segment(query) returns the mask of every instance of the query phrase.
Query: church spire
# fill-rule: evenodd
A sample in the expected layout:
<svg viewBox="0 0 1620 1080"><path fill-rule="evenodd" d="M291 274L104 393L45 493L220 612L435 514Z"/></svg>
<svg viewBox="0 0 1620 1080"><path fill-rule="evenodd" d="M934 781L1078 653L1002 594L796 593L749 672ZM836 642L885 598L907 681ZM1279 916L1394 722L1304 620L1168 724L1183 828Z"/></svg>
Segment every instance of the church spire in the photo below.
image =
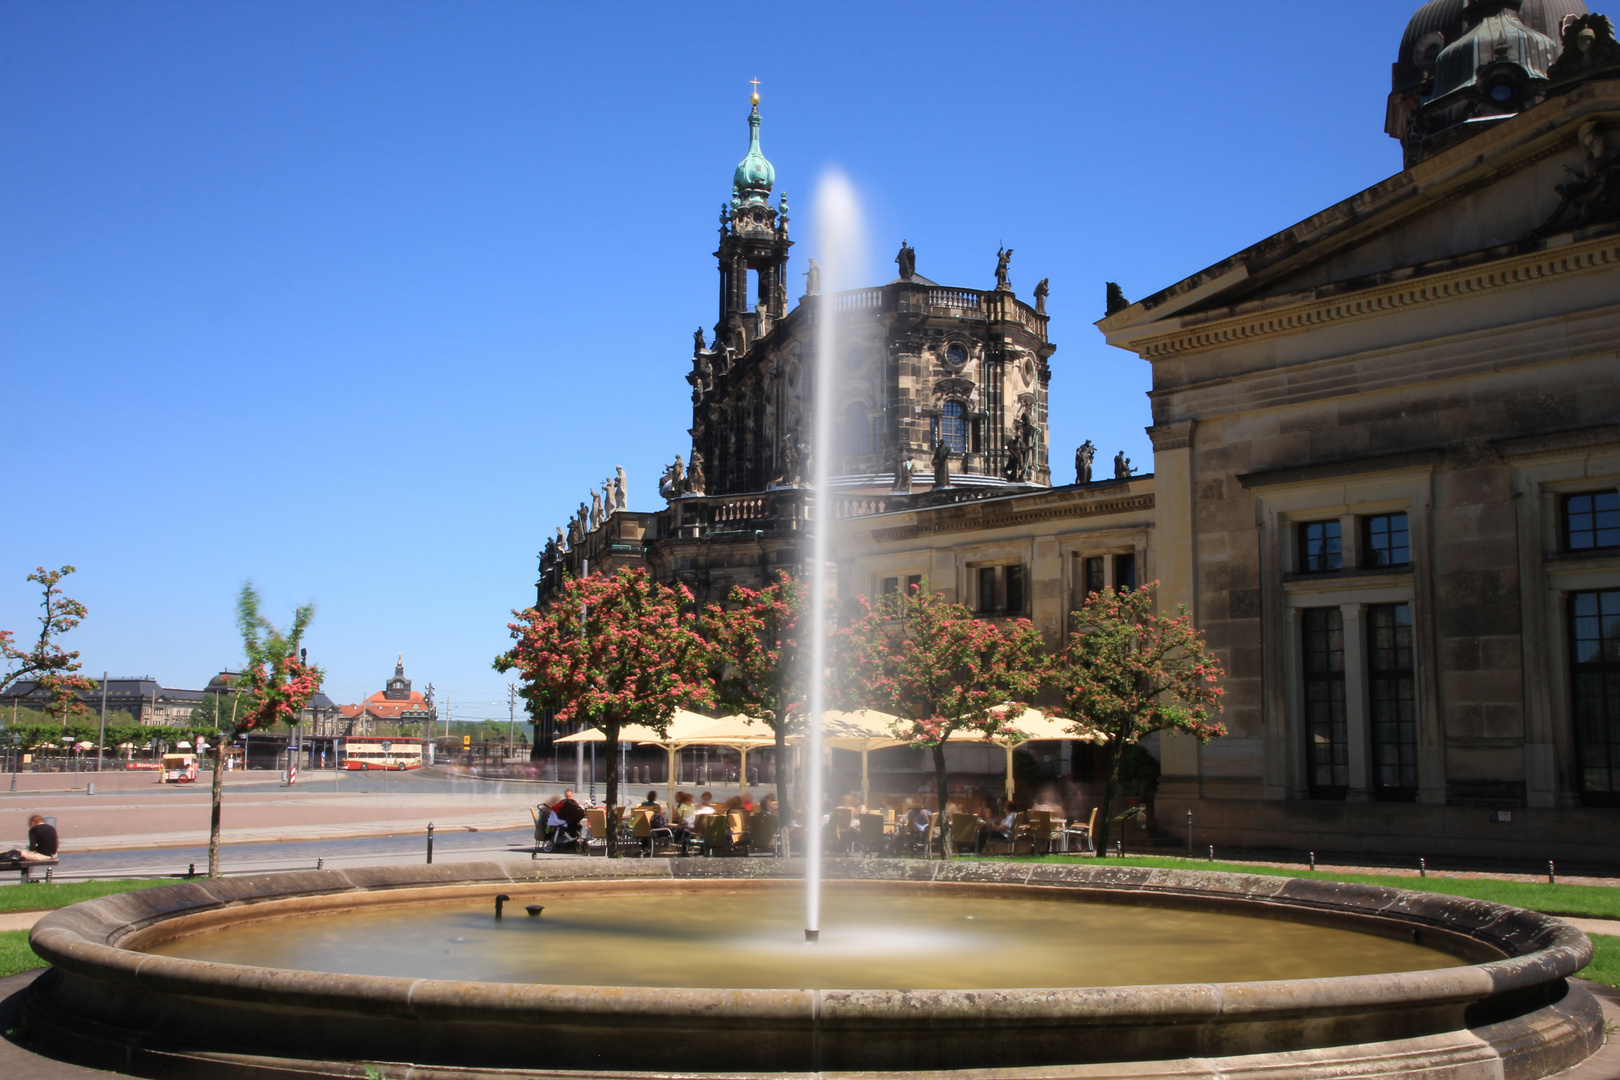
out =
<svg viewBox="0 0 1620 1080"><path fill-rule="evenodd" d="M740 208L745 205L762 205L768 202L775 178L774 167L763 155L760 144L761 118L758 107L760 99L757 89L757 80L754 80L755 89L750 98L751 110L748 120L750 128L750 148L735 170L732 203L733 208Z"/></svg>

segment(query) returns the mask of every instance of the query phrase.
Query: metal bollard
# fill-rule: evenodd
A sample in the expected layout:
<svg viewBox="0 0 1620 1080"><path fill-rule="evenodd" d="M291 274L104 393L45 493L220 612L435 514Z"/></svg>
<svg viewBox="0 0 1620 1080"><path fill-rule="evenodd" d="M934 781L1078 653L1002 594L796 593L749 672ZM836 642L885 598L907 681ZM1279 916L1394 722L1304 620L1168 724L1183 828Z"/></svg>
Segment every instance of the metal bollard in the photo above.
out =
<svg viewBox="0 0 1620 1080"><path fill-rule="evenodd" d="M45 879L45 883L48 884L52 883L53 871L53 867L46 867Z"/></svg>
<svg viewBox="0 0 1620 1080"><path fill-rule="evenodd" d="M324 858L317 858L317 865L316 869L321 871L324 867Z"/></svg>
<svg viewBox="0 0 1620 1080"><path fill-rule="evenodd" d="M1556 884L1556 880L1555 865L1553 860L1548 860L1547 866L1548 884Z"/></svg>
<svg viewBox="0 0 1620 1080"><path fill-rule="evenodd" d="M187 878L191 878L195 877L195 863L188 864Z"/></svg>
<svg viewBox="0 0 1620 1080"><path fill-rule="evenodd" d="M1309 853L1309 870L1314 873L1316 869L1316 860L1314 851Z"/></svg>
<svg viewBox="0 0 1620 1080"><path fill-rule="evenodd" d="M92 796L96 794L96 784L92 781L87 784L87 794Z"/></svg>
<svg viewBox="0 0 1620 1080"><path fill-rule="evenodd" d="M1212 863L1214 860L1214 849L1213 845L1209 845L1208 850L1208 861Z"/></svg>
<svg viewBox="0 0 1620 1080"><path fill-rule="evenodd" d="M1427 877L1426 868L1426 859L1420 857L1419 864L1420 862L1420 877L1425 878Z"/></svg>
<svg viewBox="0 0 1620 1080"><path fill-rule="evenodd" d="M1193 857L1193 815L1190 809L1186 811L1187 837L1187 856L1190 861Z"/></svg>
<svg viewBox="0 0 1620 1080"><path fill-rule="evenodd" d="M427 826L427 841L426 860L427 864L432 864L433 860L434 830L434 825L430 822Z"/></svg>
<svg viewBox="0 0 1620 1080"><path fill-rule="evenodd" d="M1116 857L1121 859L1124 857L1123 848L1123 843L1122 839L1116 839Z"/></svg>

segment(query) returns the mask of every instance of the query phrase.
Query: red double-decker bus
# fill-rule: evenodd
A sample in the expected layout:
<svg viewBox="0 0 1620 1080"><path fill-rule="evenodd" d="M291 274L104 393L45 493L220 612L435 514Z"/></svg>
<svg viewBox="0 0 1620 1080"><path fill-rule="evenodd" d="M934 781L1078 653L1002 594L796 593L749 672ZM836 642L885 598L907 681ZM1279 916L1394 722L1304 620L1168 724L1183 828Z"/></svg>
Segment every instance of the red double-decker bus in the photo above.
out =
<svg viewBox="0 0 1620 1080"><path fill-rule="evenodd" d="M388 770L420 769L424 763L423 739L392 736L346 736L336 740L337 768L353 770L375 769Z"/></svg>

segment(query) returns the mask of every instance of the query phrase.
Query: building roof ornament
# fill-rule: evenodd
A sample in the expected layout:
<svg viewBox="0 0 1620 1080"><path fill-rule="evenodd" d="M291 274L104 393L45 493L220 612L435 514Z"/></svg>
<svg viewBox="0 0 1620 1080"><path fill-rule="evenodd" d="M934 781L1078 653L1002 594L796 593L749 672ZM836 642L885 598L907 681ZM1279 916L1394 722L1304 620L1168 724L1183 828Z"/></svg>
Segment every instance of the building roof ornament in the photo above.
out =
<svg viewBox="0 0 1620 1080"><path fill-rule="evenodd" d="M750 148L735 170L732 203L733 208L753 204L767 204L775 179L774 167L763 155L760 144L761 119L758 108L759 98L756 79L756 91L750 96L751 110L748 120L750 129Z"/></svg>

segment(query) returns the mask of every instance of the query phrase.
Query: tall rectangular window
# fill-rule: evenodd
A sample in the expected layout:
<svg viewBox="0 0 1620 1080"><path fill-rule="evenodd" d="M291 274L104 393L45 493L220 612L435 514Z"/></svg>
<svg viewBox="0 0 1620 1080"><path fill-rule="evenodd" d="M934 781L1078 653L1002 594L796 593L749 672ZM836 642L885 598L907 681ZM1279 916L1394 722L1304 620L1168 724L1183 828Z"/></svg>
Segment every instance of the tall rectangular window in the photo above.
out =
<svg viewBox="0 0 1620 1080"><path fill-rule="evenodd" d="M1566 550L1571 552L1620 547L1620 491L1606 491L1567 495L1563 499L1564 545Z"/></svg>
<svg viewBox="0 0 1620 1080"><path fill-rule="evenodd" d="M1348 792L1348 740L1345 703L1343 623L1340 608L1305 609L1302 613L1305 721L1307 778L1313 796L1323 798L1343 798Z"/></svg>
<svg viewBox="0 0 1620 1080"><path fill-rule="evenodd" d="M1114 583L1116 590L1128 590L1137 588L1136 571L1136 562L1134 553L1120 554L1114 556Z"/></svg>
<svg viewBox="0 0 1620 1080"><path fill-rule="evenodd" d="M898 577L887 577L882 580L881 593L884 597L896 594L899 588L899 581Z"/></svg>
<svg viewBox="0 0 1620 1080"><path fill-rule="evenodd" d="M1021 564L1005 567L1005 597L1004 610L1008 615L1020 615L1024 612L1025 598L1025 570Z"/></svg>
<svg viewBox="0 0 1620 1080"><path fill-rule="evenodd" d="M1298 527L1299 547L1299 571L1303 573L1314 573L1340 570L1342 566L1342 548L1341 523L1337 520L1301 523Z"/></svg>
<svg viewBox="0 0 1620 1080"><path fill-rule="evenodd" d="M1598 806L1620 806L1620 589L1573 593L1570 597L1571 635L1571 692L1576 740L1577 766L1584 802Z"/></svg>
<svg viewBox="0 0 1620 1080"><path fill-rule="evenodd" d="M1105 562L1103 556L1095 556L1084 559L1084 588L1087 595L1096 592L1101 592L1105 585Z"/></svg>
<svg viewBox="0 0 1620 1080"><path fill-rule="evenodd" d="M1380 799L1399 801L1416 799L1418 783L1417 760L1417 732L1412 613L1410 604L1401 603L1368 607L1368 685L1375 792Z"/></svg>
<svg viewBox="0 0 1620 1080"><path fill-rule="evenodd" d="M983 567L978 570L978 596L977 613L982 614L995 614L997 593L996 584L997 573L995 567Z"/></svg>
<svg viewBox="0 0 1620 1080"><path fill-rule="evenodd" d="M919 591L923 580L923 576L919 574L917 575L908 575L906 578L906 591L908 595L912 595Z"/></svg>
<svg viewBox="0 0 1620 1080"><path fill-rule="evenodd" d="M1409 537L1408 514L1402 513L1370 516L1364 519L1362 565L1367 568L1402 566L1411 562Z"/></svg>

